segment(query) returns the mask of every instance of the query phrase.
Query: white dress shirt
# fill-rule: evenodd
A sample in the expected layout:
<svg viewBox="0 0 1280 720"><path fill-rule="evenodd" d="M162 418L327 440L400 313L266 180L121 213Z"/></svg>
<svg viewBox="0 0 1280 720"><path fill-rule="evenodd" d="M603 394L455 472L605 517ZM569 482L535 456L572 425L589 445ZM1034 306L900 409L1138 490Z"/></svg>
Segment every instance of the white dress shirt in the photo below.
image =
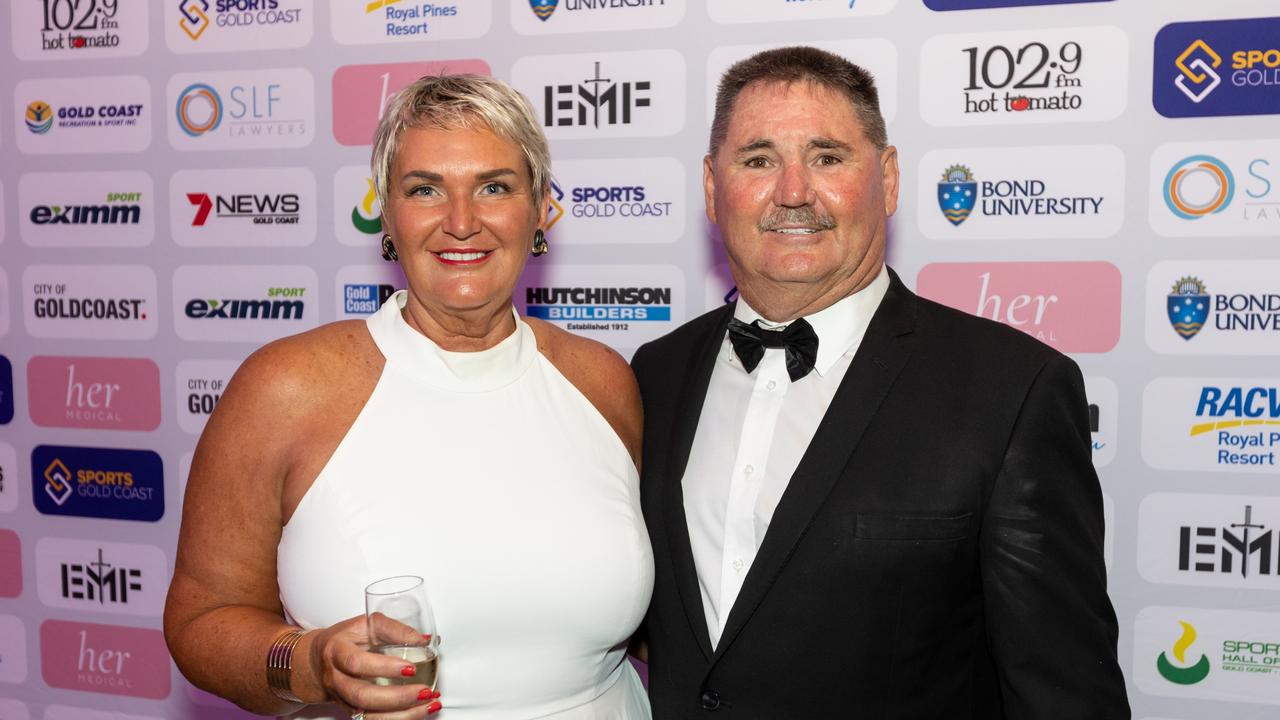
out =
<svg viewBox="0 0 1280 720"><path fill-rule="evenodd" d="M711 376L682 485L683 501L704 610L713 649L718 643L727 618L768 529L772 515L841 382L873 316L890 284L885 267L867 287L806 318L820 338L814 371L791 383L782 348L767 348L758 366L749 375L734 352L726 332ZM740 297L733 315L747 324L759 319L763 327L780 327L765 320Z"/></svg>

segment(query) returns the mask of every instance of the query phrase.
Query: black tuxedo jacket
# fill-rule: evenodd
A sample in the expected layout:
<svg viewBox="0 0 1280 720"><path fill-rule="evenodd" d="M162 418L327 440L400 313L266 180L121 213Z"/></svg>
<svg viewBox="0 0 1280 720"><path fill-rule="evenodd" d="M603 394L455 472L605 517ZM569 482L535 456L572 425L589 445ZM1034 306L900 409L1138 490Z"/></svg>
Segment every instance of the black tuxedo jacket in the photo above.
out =
<svg viewBox="0 0 1280 720"><path fill-rule="evenodd" d="M645 407L642 502L656 562L655 589L647 620L651 698L656 720L695 718L1003 719L1113 720L1131 717L1116 656L1117 624L1106 590L1101 490L1093 468L1083 380L1074 361L1023 333L916 297L892 274L891 285L782 499L714 651L710 646L683 507L681 481L706 395L708 380L734 308L721 307L640 348L633 360Z"/></svg>

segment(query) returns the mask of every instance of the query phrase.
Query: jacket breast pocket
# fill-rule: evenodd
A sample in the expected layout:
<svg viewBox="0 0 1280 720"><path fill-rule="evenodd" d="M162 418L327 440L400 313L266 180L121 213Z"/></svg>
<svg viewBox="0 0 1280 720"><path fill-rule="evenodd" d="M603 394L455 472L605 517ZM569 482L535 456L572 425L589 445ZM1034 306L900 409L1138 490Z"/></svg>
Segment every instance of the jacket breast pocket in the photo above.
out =
<svg viewBox="0 0 1280 720"><path fill-rule="evenodd" d="M924 543L958 541L973 535L974 513L966 513L959 515L937 516L885 514L860 514L856 516L854 534L855 540L870 541Z"/></svg>

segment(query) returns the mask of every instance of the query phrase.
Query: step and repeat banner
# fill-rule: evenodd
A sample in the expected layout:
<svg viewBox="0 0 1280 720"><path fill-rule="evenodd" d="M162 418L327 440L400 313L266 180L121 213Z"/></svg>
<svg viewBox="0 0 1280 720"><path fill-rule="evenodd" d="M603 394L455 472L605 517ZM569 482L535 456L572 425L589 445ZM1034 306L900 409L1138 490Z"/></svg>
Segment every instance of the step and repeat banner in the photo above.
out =
<svg viewBox="0 0 1280 720"><path fill-rule="evenodd" d="M1085 373L1108 528L1106 555L1135 718L1150 720L1256 720L1280 716L1280 38L1280 6L1269 0L378 0L10 0L0 17L0 219L0 720L236 719L245 713L188 685L169 660L159 627L194 443L240 360L262 343L331 321L368 316L404 279L378 256L381 222L368 168L371 136L387 97L422 74L467 71L503 77L530 97L554 149L550 255L532 260L515 296L519 309L612 345L624 354L734 296L723 254L704 216L700 182L716 77L733 62L765 47L805 43L839 52L874 72L903 171L902 203L891 227L891 263L922 295L1021 329L1076 358Z"/></svg>

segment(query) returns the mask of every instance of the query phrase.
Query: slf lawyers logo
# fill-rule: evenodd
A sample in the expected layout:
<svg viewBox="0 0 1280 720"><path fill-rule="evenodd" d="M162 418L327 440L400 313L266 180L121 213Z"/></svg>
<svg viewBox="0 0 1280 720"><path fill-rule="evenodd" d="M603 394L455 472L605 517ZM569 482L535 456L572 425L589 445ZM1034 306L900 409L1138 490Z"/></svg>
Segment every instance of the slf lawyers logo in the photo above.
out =
<svg viewBox="0 0 1280 720"><path fill-rule="evenodd" d="M1193 220L1224 211L1231 202L1235 192L1235 181L1233 173L1225 163L1215 157L1207 155L1194 155L1185 158L1174 165L1166 175L1163 186L1166 206L1176 216L1186 220Z"/></svg>
<svg viewBox="0 0 1280 720"><path fill-rule="evenodd" d="M221 125L223 113L221 97L213 87L203 83L195 83L185 88L179 95L175 110L179 128L190 137L197 137L216 129Z"/></svg>
<svg viewBox="0 0 1280 720"><path fill-rule="evenodd" d="M1203 681L1210 673L1210 661L1206 655L1201 654L1198 660L1189 664L1186 657L1186 652L1197 639L1196 628L1185 621L1179 621L1183 633L1172 647L1172 654L1177 663L1171 662L1166 652L1161 652L1157 659L1157 669L1160 675L1170 682L1182 685L1192 685Z"/></svg>

